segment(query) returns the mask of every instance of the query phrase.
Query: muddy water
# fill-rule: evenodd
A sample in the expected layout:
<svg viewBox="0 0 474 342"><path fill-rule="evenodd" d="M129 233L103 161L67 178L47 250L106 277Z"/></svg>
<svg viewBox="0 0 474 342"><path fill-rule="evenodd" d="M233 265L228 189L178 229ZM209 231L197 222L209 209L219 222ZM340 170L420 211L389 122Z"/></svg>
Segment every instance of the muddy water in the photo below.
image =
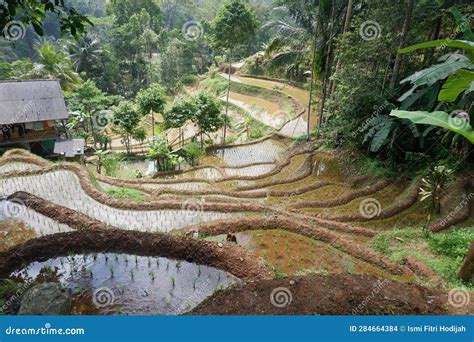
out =
<svg viewBox="0 0 474 342"><path fill-rule="evenodd" d="M260 87L268 89L280 91L293 97L302 105L306 108L309 102L309 91L292 86L285 83L281 82L272 81L246 77L233 76L234 81L242 83ZM313 130L316 126L316 111L314 108L310 127ZM306 117L302 117L304 124L302 125L307 125Z"/></svg>
<svg viewBox="0 0 474 342"><path fill-rule="evenodd" d="M268 126L279 129L287 122L293 118L293 114L291 110L285 110L276 103L256 97L234 93L230 93L230 97L229 102L237 106L242 108L252 115L252 117Z"/></svg>
<svg viewBox="0 0 474 342"><path fill-rule="evenodd" d="M268 231L253 231L236 234L237 240L239 244L256 254L256 256L261 257L271 266L286 274L295 274L307 271L315 271L333 273L340 273L361 274L377 276L389 276L386 272L361 260L359 260L325 243L307 238L296 234L280 230L270 230ZM224 240L224 236L212 238L215 240Z"/></svg>
<svg viewBox="0 0 474 342"><path fill-rule="evenodd" d="M190 310L216 291L236 283L238 279L227 273L214 268L198 265L191 263L156 257L140 257L122 254L108 254L74 255L31 264L22 270L12 274L12 277L19 277L25 280L30 279L36 279L40 281L54 281L59 282L64 286L72 289L74 297L74 314L81 315L93 314L108 315L178 315Z"/></svg>

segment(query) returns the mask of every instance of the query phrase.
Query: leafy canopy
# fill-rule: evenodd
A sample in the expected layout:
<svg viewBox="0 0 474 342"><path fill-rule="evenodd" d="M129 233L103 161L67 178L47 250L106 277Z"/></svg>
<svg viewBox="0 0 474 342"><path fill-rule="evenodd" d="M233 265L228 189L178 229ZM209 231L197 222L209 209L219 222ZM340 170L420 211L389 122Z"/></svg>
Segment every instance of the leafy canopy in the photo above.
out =
<svg viewBox="0 0 474 342"><path fill-rule="evenodd" d="M140 122L141 116L136 107L132 102L126 101L122 101L119 105L113 108L113 114L114 114L113 118L114 124L118 126L122 129L128 134L132 134L134 130Z"/></svg>
<svg viewBox="0 0 474 342"><path fill-rule="evenodd" d="M220 9L217 15L211 23L212 39L212 43L216 48L223 49L231 49L237 46L245 44L250 38L254 36L259 24L253 8L243 1L241 0L227 0L223 6Z"/></svg>
<svg viewBox="0 0 474 342"><path fill-rule="evenodd" d="M74 91L68 97L68 102L70 109L80 111L90 115L92 114L92 112L104 109L113 104L115 97L113 96L109 96L98 88L97 87L93 80L87 80L76 87Z"/></svg>
<svg viewBox="0 0 474 342"><path fill-rule="evenodd" d="M166 93L164 88L158 84L153 84L147 89L142 90L137 94L136 101L138 105L140 111L142 115L148 114L151 112L159 113L163 112L166 102Z"/></svg>
<svg viewBox="0 0 474 342"><path fill-rule="evenodd" d="M222 114L222 106L220 102L213 96L209 94L205 93L199 93L193 100L197 110L195 115L192 120L198 125L203 133L208 133L215 132L224 125L224 118Z"/></svg>
<svg viewBox="0 0 474 342"><path fill-rule="evenodd" d="M198 110L196 105L193 100L187 101L183 99L178 99L171 109L166 113L164 115L164 120L166 128L179 128L183 126L187 121L192 119Z"/></svg>
<svg viewBox="0 0 474 342"><path fill-rule="evenodd" d="M84 15L80 13L75 9L67 4L66 0L5 0L0 2L0 32L3 32L7 24L12 21L19 20L27 27L31 24L38 35L43 36L44 32L43 27L43 23L46 18L47 13L55 14L59 19L61 31L64 33L69 32L76 37L78 33L84 32L86 24L92 25L92 22Z"/></svg>

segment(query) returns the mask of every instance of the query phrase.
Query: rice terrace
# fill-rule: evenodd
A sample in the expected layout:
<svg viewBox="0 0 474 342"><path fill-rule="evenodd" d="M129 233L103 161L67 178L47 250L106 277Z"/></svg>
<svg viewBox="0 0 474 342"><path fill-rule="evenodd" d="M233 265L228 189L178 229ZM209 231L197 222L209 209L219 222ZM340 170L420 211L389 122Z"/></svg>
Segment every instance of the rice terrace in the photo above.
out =
<svg viewBox="0 0 474 342"><path fill-rule="evenodd" d="M474 133L473 129L474 63L473 5L471 1L233 0L172 1L168 0L67 0L30 8L25 1L0 1L0 174L0 311L2 315L192 315L474 315Z"/></svg>

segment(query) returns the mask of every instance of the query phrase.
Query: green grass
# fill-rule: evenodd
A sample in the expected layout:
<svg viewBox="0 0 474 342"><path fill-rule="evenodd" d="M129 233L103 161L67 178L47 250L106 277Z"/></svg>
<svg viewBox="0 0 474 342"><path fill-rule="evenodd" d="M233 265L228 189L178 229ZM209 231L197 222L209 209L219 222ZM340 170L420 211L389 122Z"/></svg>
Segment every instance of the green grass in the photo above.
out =
<svg viewBox="0 0 474 342"><path fill-rule="evenodd" d="M389 178L396 177L396 173L390 166L386 165L379 160L373 159L367 157L361 156L360 161L360 172L362 175L366 175L381 178Z"/></svg>
<svg viewBox="0 0 474 342"><path fill-rule="evenodd" d="M453 229L443 233L431 233L423 231L421 228L409 228L405 229L397 229L377 235L371 245L375 250L387 256L394 261L400 263L406 256L414 256L421 260L436 271L445 281L451 287L466 286L471 289L474 289L474 284L466 284L457 278L458 273L471 242L474 238L474 230L470 229Z"/></svg>
<svg viewBox="0 0 474 342"><path fill-rule="evenodd" d="M104 191L110 196L115 199L124 200L128 200L136 202L143 202L146 196L146 194L140 191L132 189L120 187L121 188L111 188Z"/></svg>
<svg viewBox="0 0 474 342"><path fill-rule="evenodd" d="M429 235L428 240L433 251L438 254L445 255L452 258L464 258L468 251L472 240L474 242L474 229L456 229L458 230L449 231L444 233L432 234Z"/></svg>

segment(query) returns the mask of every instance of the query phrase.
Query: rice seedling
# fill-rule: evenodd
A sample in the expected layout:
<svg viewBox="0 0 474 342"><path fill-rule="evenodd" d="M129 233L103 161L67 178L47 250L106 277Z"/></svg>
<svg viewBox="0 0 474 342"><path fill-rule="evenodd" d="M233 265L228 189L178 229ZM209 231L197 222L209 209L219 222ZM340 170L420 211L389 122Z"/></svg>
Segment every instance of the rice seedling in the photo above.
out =
<svg viewBox="0 0 474 342"><path fill-rule="evenodd" d="M109 268L110 274L111 272L111 276L113 279L114 275L114 269L113 265L110 265Z"/></svg>

